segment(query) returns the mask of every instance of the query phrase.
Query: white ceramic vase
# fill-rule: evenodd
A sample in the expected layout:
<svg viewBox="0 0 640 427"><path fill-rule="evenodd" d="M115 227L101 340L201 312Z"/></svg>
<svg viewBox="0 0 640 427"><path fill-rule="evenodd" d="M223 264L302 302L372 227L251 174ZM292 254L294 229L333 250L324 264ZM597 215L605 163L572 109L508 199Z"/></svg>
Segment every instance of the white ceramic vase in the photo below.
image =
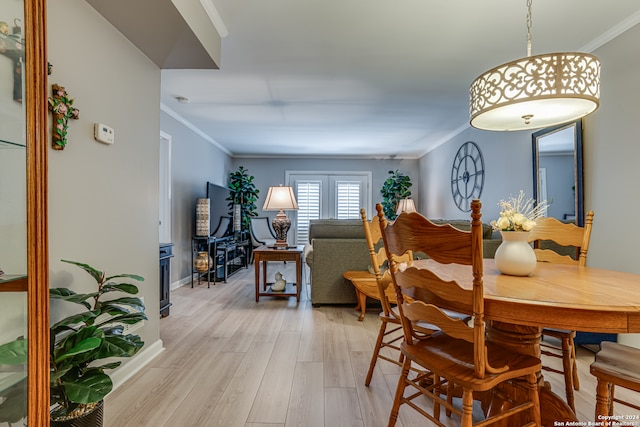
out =
<svg viewBox="0 0 640 427"><path fill-rule="evenodd" d="M500 272L504 274L516 276L529 276L535 269L537 260L532 247L528 242L529 232L521 231L501 231L502 241L495 254L495 265Z"/></svg>

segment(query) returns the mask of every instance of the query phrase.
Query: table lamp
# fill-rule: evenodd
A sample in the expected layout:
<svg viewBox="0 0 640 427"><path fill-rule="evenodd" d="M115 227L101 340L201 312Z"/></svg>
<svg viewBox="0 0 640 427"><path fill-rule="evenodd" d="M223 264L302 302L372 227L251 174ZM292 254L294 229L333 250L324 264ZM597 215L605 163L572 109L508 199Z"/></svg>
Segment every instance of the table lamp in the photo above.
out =
<svg viewBox="0 0 640 427"><path fill-rule="evenodd" d="M287 247L287 233L290 227L291 222L284 212L284 210L297 210L298 206L291 186L280 186L276 187L270 187L264 203L263 210L267 211L272 210L279 210L279 212L273 220L272 224L277 240L274 246Z"/></svg>
<svg viewBox="0 0 640 427"><path fill-rule="evenodd" d="M414 201L413 199L405 198L407 199L402 199L398 201L397 205L396 216L400 215L403 211L404 212L408 213L417 212Z"/></svg>

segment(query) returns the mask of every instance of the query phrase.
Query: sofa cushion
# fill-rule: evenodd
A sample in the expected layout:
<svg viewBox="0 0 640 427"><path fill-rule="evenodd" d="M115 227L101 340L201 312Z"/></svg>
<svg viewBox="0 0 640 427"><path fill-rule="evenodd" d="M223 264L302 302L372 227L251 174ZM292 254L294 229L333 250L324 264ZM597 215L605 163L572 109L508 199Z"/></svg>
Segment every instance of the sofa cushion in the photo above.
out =
<svg viewBox="0 0 640 427"><path fill-rule="evenodd" d="M358 219L348 220L326 219L319 219L317 220L311 220L309 227L309 241L312 241L313 239L326 238L355 239L365 239L362 221Z"/></svg>

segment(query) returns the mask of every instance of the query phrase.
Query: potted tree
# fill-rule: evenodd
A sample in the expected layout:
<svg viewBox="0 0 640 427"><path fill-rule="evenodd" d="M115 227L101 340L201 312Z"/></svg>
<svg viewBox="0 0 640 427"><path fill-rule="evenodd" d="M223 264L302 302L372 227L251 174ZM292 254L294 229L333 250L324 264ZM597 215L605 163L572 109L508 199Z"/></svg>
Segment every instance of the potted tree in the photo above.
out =
<svg viewBox="0 0 640 427"><path fill-rule="evenodd" d="M229 174L228 185L230 193L226 200L230 201L228 205L230 210L229 214L233 215L234 206L240 205L241 225L241 232L248 232L250 225L250 219L257 216L257 211L256 202L258 198L259 191L253 182L254 176L248 174L248 171L241 165L238 170Z"/></svg>
<svg viewBox="0 0 640 427"><path fill-rule="evenodd" d="M390 175L385 181L380 191L383 197L382 204L385 216L390 220L396 219L396 208L398 201L407 198L411 196L411 191L410 189L412 185L410 177L396 170L394 171L387 171Z"/></svg>
<svg viewBox="0 0 640 427"><path fill-rule="evenodd" d="M51 426L102 426L103 398L114 388L111 379L105 371L120 366L120 361L103 361L108 358L134 356L145 344L138 335L124 334L125 325L133 325L147 319L141 299L133 296L138 293L138 286L120 279L143 281L142 277L131 274L119 274L107 277L105 273L85 264L73 261L62 260L86 271L97 282L97 289L92 293L80 294L66 288L50 288L50 298L79 304L84 309L51 325L50 362ZM0 364L17 365L26 363L27 340L20 338L0 346ZM25 387L26 378L4 392L9 398L20 392L20 387ZM11 400L7 399L0 404L0 414L6 414L14 420L20 415L4 407ZM103 295L127 294L103 301Z"/></svg>

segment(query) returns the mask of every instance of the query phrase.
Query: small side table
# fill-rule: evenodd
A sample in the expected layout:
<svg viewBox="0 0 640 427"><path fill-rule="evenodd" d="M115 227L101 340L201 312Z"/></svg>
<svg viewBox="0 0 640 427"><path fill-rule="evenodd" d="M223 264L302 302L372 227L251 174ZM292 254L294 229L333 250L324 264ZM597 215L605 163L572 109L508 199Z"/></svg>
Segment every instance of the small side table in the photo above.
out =
<svg viewBox="0 0 640 427"><path fill-rule="evenodd" d="M302 266L302 256L304 249L302 245L284 248L276 248L263 245L253 250L255 273L255 288L256 302L258 302L260 296L269 296L286 297L295 296L298 302L300 301L300 294L302 286L301 270ZM296 283L286 283L286 289L280 292L271 290L270 283L267 283L267 261L294 261L296 265ZM263 285L261 291L260 286L260 274L261 264L263 269L262 279Z"/></svg>

